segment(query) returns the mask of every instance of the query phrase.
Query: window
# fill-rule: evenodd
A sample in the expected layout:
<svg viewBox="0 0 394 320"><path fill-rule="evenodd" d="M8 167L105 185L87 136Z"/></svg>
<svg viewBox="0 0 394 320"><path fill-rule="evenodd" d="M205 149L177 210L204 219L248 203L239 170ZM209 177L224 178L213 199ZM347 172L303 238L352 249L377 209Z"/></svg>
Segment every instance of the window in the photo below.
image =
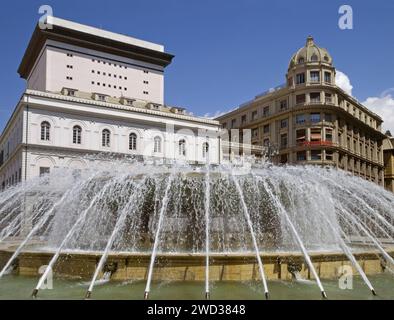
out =
<svg viewBox="0 0 394 320"><path fill-rule="evenodd" d="M267 106L265 108L264 106L263 113L264 118L265 117L269 116L270 111L269 113L270 108L271 107Z"/></svg>
<svg viewBox="0 0 394 320"><path fill-rule="evenodd" d="M251 134L252 134L252 138L258 138L258 128L253 128Z"/></svg>
<svg viewBox="0 0 394 320"><path fill-rule="evenodd" d="M332 142L333 140L333 130L328 128L326 128L325 131L325 140L329 142Z"/></svg>
<svg viewBox="0 0 394 320"><path fill-rule="evenodd" d="M161 138L158 136L157 135L154 139L154 153L161 153Z"/></svg>
<svg viewBox="0 0 394 320"><path fill-rule="evenodd" d="M287 109L287 100L281 100L280 103L280 110L284 110Z"/></svg>
<svg viewBox="0 0 394 320"><path fill-rule="evenodd" d="M129 150L137 150L137 135L135 133L131 133L129 136Z"/></svg>
<svg viewBox="0 0 394 320"><path fill-rule="evenodd" d="M311 159L312 161L316 161L321 160L321 150L311 150Z"/></svg>
<svg viewBox="0 0 394 320"><path fill-rule="evenodd" d="M298 59L298 63L301 64L305 62L305 59L302 57L301 57Z"/></svg>
<svg viewBox="0 0 394 320"><path fill-rule="evenodd" d="M206 141L204 144L203 142L203 147L202 152L203 158L206 158L208 154L209 150L209 145Z"/></svg>
<svg viewBox="0 0 394 320"><path fill-rule="evenodd" d="M305 83L305 75L304 73L300 73L296 75L296 84L301 84Z"/></svg>
<svg viewBox="0 0 394 320"><path fill-rule="evenodd" d="M67 90L67 95L70 96L74 97L76 92L76 90L70 89Z"/></svg>
<svg viewBox="0 0 394 320"><path fill-rule="evenodd" d="M300 129L296 131L296 141L297 145L304 145L306 141L306 129Z"/></svg>
<svg viewBox="0 0 394 320"><path fill-rule="evenodd" d="M73 144L81 144L82 132L82 130L80 126L74 126L73 129Z"/></svg>
<svg viewBox="0 0 394 320"><path fill-rule="evenodd" d="M280 125L281 129L286 128L288 125L288 119L283 119L280 121Z"/></svg>
<svg viewBox="0 0 394 320"><path fill-rule="evenodd" d="M311 71L310 74L310 81L313 82L320 82L320 75L319 71Z"/></svg>
<svg viewBox="0 0 394 320"><path fill-rule="evenodd" d="M321 129L319 128L311 128L311 133L310 138L311 142L321 142L322 138L321 133Z"/></svg>
<svg viewBox="0 0 394 320"><path fill-rule="evenodd" d="M311 61L315 62L318 61L318 56L315 54L314 53L311 57Z"/></svg>
<svg viewBox="0 0 394 320"><path fill-rule="evenodd" d="M247 120L246 115L242 115L241 119L241 123L243 124L247 124L246 123Z"/></svg>
<svg viewBox="0 0 394 320"><path fill-rule="evenodd" d="M231 127L234 128L236 127L236 119L232 119L231 122Z"/></svg>
<svg viewBox="0 0 394 320"><path fill-rule="evenodd" d="M264 134L269 133L270 129L269 124L265 125L264 124L263 131Z"/></svg>
<svg viewBox="0 0 394 320"><path fill-rule="evenodd" d="M325 113L325 122L332 122L333 120L332 114L328 113Z"/></svg>
<svg viewBox="0 0 394 320"><path fill-rule="evenodd" d="M313 92L311 93L310 94L310 101L313 103L320 102L320 93L318 92Z"/></svg>
<svg viewBox="0 0 394 320"><path fill-rule="evenodd" d="M305 114L297 114L296 117L296 124L304 124L306 122L306 118Z"/></svg>
<svg viewBox="0 0 394 320"><path fill-rule="evenodd" d="M100 95L97 95L98 100L101 101L105 101L106 99L105 95L104 95L98 94Z"/></svg>
<svg viewBox="0 0 394 320"><path fill-rule="evenodd" d="M102 132L102 146L105 147L110 147L110 135L111 135L109 130L108 129L104 129Z"/></svg>
<svg viewBox="0 0 394 320"><path fill-rule="evenodd" d="M50 139L50 126L49 122L45 121L41 123L41 140L45 141L49 141Z"/></svg>
<svg viewBox="0 0 394 320"><path fill-rule="evenodd" d="M257 110L256 110L252 112L252 121L256 120L257 118L258 113Z"/></svg>
<svg viewBox="0 0 394 320"><path fill-rule="evenodd" d="M288 144L288 138L287 134L282 134L280 138L280 142L281 140L280 144L281 148L287 148Z"/></svg>
<svg viewBox="0 0 394 320"><path fill-rule="evenodd" d="M331 73L329 72L325 72L324 75L324 81L327 83L331 83Z"/></svg>
<svg viewBox="0 0 394 320"><path fill-rule="evenodd" d="M301 95L296 95L296 104L302 104L306 102L306 95L304 94L299 94Z"/></svg>
<svg viewBox="0 0 394 320"><path fill-rule="evenodd" d="M333 159L333 151L331 150L326 150L325 153L325 159L329 161L332 161Z"/></svg>
<svg viewBox="0 0 394 320"><path fill-rule="evenodd" d="M179 148L178 147L179 155L182 156L186 156L186 141L184 139L180 139L178 144Z"/></svg>
<svg viewBox="0 0 394 320"><path fill-rule="evenodd" d="M282 154L280 157L280 163L284 164L288 162L288 154Z"/></svg>
<svg viewBox="0 0 394 320"><path fill-rule="evenodd" d="M306 161L306 151L301 151L303 152L297 152L297 161Z"/></svg>
<svg viewBox="0 0 394 320"><path fill-rule="evenodd" d="M40 167L39 170L39 175L42 176L50 173L50 168L48 167Z"/></svg>
<svg viewBox="0 0 394 320"><path fill-rule="evenodd" d="M325 102L331 104L333 102L332 97L333 96L329 93L325 93Z"/></svg>

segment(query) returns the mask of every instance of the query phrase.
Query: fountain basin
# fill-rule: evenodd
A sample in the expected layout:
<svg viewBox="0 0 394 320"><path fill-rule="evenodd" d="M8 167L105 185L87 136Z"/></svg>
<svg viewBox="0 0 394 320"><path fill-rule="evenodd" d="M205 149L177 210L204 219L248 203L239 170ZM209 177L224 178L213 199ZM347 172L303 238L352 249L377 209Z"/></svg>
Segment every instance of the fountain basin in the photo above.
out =
<svg viewBox="0 0 394 320"><path fill-rule="evenodd" d="M201 253L158 253L153 274L153 280L160 281L205 281L205 255ZM256 281L260 279L255 253L210 253L210 281ZM298 271L300 276L305 279L314 279L301 253L277 252L273 253L260 253L267 279L272 280L292 280L294 270ZM148 271L151 253L110 253L106 263L106 267L110 266L113 272L111 280L123 281L128 280L146 280ZM98 252L75 252L65 251L60 256L54 267L55 274L63 277L89 279L94 272L102 253ZM320 279L335 279L341 276L341 267L346 265L352 267L354 276L358 274L346 256L340 252L312 252L310 256ZM47 265L54 253L49 251L44 251L33 249L21 253L15 263L13 273L22 276L38 276L40 267ZM375 275L387 272L384 259L380 256L378 251L372 250L367 250L353 253L366 275ZM0 267L3 267L12 254L12 248L3 248L0 252ZM394 247L386 247L387 252L394 257Z"/></svg>

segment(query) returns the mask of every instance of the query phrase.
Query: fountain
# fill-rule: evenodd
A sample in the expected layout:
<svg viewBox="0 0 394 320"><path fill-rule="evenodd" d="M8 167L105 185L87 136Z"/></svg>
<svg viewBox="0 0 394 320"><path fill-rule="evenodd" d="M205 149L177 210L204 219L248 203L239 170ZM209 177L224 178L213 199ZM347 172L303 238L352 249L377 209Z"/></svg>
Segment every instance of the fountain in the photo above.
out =
<svg viewBox="0 0 394 320"><path fill-rule="evenodd" d="M349 263L373 295L378 294L370 280L370 275L390 273L394 265L394 195L374 184L336 169L307 166L274 166L268 163L250 166L234 165L200 166L175 163L156 166L146 163L117 160L103 162L83 170L60 168L49 174L0 192L0 294L3 280L11 276L39 276L38 270L42 265L46 266L33 291L35 298L51 272L61 277L90 279L84 298L90 298L97 283L132 280L144 281L144 298L148 299L154 283L164 281L201 283L201 292L205 291L205 298L210 299L212 289L209 283L228 281L261 283L265 298L269 298L268 282L275 287L272 281L302 281L307 278L316 283L323 298L327 297L324 281L339 278L338 268Z"/></svg>

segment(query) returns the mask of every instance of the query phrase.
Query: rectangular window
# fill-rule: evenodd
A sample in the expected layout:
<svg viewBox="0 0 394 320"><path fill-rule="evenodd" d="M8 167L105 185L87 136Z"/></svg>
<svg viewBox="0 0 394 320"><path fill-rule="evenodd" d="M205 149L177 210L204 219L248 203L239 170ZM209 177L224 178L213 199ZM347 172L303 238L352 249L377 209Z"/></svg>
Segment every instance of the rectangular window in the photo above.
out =
<svg viewBox="0 0 394 320"><path fill-rule="evenodd" d="M301 95L296 95L296 102L297 106L298 104L302 104L306 102L306 95L304 94L299 94Z"/></svg>
<svg viewBox="0 0 394 320"><path fill-rule="evenodd" d="M327 83L331 83L331 73L329 72L325 72L324 75L324 81Z"/></svg>
<svg viewBox="0 0 394 320"><path fill-rule="evenodd" d="M329 104L331 104L333 102L332 95L329 93L325 93L325 102Z"/></svg>
<svg viewBox="0 0 394 320"><path fill-rule="evenodd" d="M326 150L325 153L325 159L329 161L332 161L333 159L333 151L331 150Z"/></svg>
<svg viewBox="0 0 394 320"><path fill-rule="evenodd" d="M256 110L252 112L252 121L256 120L257 118L257 114L258 116L257 110Z"/></svg>
<svg viewBox="0 0 394 320"><path fill-rule="evenodd" d="M101 101L105 101L106 99L105 95L97 95L98 100Z"/></svg>
<svg viewBox="0 0 394 320"><path fill-rule="evenodd" d="M265 108L264 106L263 113L264 118L265 117L269 116L269 112L270 114L269 109L271 107L267 106Z"/></svg>
<svg viewBox="0 0 394 320"><path fill-rule="evenodd" d="M258 128L253 128L251 134L252 134L252 138L258 138Z"/></svg>
<svg viewBox="0 0 394 320"><path fill-rule="evenodd" d="M321 121L320 113L311 113L310 118L312 123L317 123Z"/></svg>
<svg viewBox="0 0 394 320"><path fill-rule="evenodd" d="M321 150L311 150L311 159L312 161L316 161L321 160Z"/></svg>
<svg viewBox="0 0 394 320"><path fill-rule="evenodd" d="M296 131L296 141L297 145L304 145L306 141L306 129L300 129Z"/></svg>
<svg viewBox="0 0 394 320"><path fill-rule="evenodd" d="M303 152L297 152L297 161L306 161L306 151L301 151Z"/></svg>
<svg viewBox="0 0 394 320"><path fill-rule="evenodd" d="M300 73L296 75L296 84L301 84L305 83L305 75L304 73Z"/></svg>
<svg viewBox="0 0 394 320"><path fill-rule="evenodd" d="M311 93L310 94L310 101L313 103L320 102L320 93L318 92L313 92Z"/></svg>
<svg viewBox="0 0 394 320"><path fill-rule="evenodd" d="M332 114L326 113L325 114L325 122L332 122L333 121L333 117Z"/></svg>
<svg viewBox="0 0 394 320"><path fill-rule="evenodd" d="M319 128L311 128L311 134L310 138L311 142L320 142L322 139L321 133L321 129Z"/></svg>
<svg viewBox="0 0 394 320"><path fill-rule="evenodd" d="M297 115L296 116L296 124L304 124L306 122L306 118L305 114L299 114Z"/></svg>
<svg viewBox="0 0 394 320"><path fill-rule="evenodd" d="M264 134L269 133L270 129L269 124L265 125L264 124L263 131Z"/></svg>
<svg viewBox="0 0 394 320"><path fill-rule="evenodd" d="M288 125L288 119L282 119L280 123L280 125L281 129L286 128Z"/></svg>
<svg viewBox="0 0 394 320"><path fill-rule="evenodd" d="M281 112L282 110L286 110L287 108L287 100L281 100L280 103L280 108Z"/></svg>
<svg viewBox="0 0 394 320"><path fill-rule="evenodd" d="M243 125L246 124L247 119L246 116L247 115L242 115L241 120L241 122Z"/></svg>
<svg viewBox="0 0 394 320"><path fill-rule="evenodd" d="M50 172L50 168L48 167L40 167L39 170L39 175L42 176L46 174L49 174Z"/></svg>
<svg viewBox="0 0 394 320"><path fill-rule="evenodd" d="M313 82L320 82L320 75L319 71L311 71L310 74L310 81Z"/></svg>
<svg viewBox="0 0 394 320"><path fill-rule="evenodd" d="M332 142L333 140L333 130L328 128L326 128L325 131L325 140L329 142Z"/></svg>
<svg viewBox="0 0 394 320"><path fill-rule="evenodd" d="M236 119L232 119L231 122L231 127L234 128L236 127Z"/></svg>
<svg viewBox="0 0 394 320"><path fill-rule="evenodd" d="M280 142L281 148L287 148L288 144L288 138L287 134L282 134L280 138L281 144Z"/></svg>

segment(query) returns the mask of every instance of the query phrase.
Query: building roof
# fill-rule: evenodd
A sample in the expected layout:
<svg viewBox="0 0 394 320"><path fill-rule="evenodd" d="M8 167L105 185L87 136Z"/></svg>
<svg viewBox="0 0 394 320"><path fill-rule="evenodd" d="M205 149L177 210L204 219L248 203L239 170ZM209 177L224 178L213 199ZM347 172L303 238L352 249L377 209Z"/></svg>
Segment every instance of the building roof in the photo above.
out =
<svg viewBox="0 0 394 320"><path fill-rule="evenodd" d="M291 68L297 64L302 63L316 62L325 63L331 65L333 60L331 56L326 49L323 48L316 45L312 36L308 36L305 46L299 49L292 57L289 64L289 68Z"/></svg>
<svg viewBox="0 0 394 320"><path fill-rule="evenodd" d="M174 56L163 51L165 46L141 40L128 36L88 26L58 18L49 16L45 22L53 28L41 29L38 22L18 69L20 76L25 79L29 76L31 70L42 48L47 40L52 40L57 41L107 53L158 65L164 67L170 64Z"/></svg>

